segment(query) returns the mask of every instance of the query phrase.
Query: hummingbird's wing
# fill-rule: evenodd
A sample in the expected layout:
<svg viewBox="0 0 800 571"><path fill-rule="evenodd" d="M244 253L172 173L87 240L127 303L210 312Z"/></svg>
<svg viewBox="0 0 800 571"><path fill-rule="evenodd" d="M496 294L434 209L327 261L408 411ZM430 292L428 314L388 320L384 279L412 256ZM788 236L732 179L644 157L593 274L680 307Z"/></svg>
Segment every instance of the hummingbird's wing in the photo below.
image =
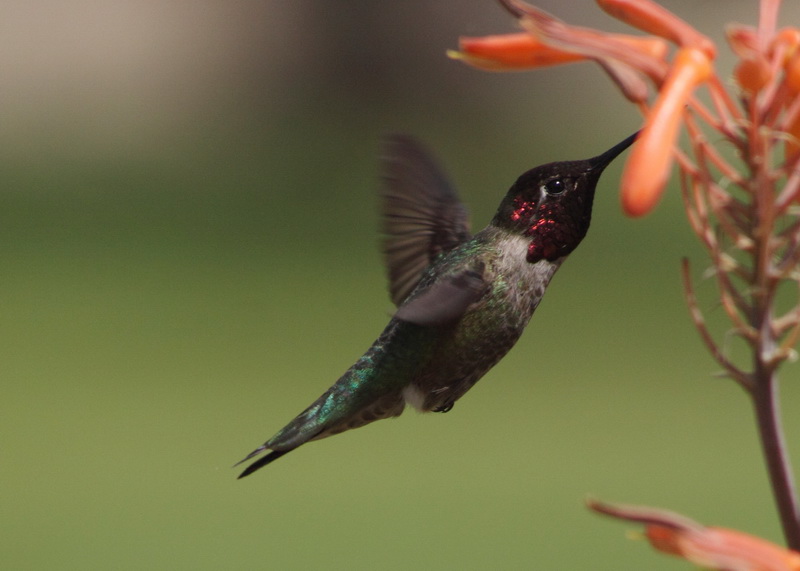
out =
<svg viewBox="0 0 800 571"><path fill-rule="evenodd" d="M482 267L476 270L468 269L452 275L435 283L418 295L401 306L395 314L397 319L423 326L434 326L445 325L459 319L471 304L477 301L486 290L487 284L482 275Z"/></svg>
<svg viewBox="0 0 800 571"><path fill-rule="evenodd" d="M419 281L421 275L435 257L456 247L471 237L467 210L458 197L456 191L430 154L413 138L403 135L391 135L386 139L382 164L382 228L384 235L383 252L388 270L390 297L398 307Z"/></svg>

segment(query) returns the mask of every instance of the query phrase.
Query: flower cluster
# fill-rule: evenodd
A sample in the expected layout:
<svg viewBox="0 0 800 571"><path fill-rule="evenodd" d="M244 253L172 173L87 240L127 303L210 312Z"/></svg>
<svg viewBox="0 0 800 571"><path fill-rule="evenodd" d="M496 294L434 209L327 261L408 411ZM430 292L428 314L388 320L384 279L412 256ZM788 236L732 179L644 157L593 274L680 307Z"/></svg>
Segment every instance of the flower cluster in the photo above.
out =
<svg viewBox="0 0 800 571"><path fill-rule="evenodd" d="M635 36L609 33L570 25L534 7L517 0L502 0L504 4L517 18L524 32L482 37L461 37L459 51L450 51L449 56L478 68L497 71L533 69L585 60L596 61L618 86L625 97L639 107L645 116L645 123L638 143L632 150L622 181L622 202L625 213L639 217L653 210L666 184L676 155L684 171L691 175L699 169L675 147L680 125L685 122L696 138L702 160L712 161L723 175L732 175L737 171L704 142L693 118L698 117L747 154L748 124L769 127L770 133L763 142L768 148L780 140L787 145L785 172L794 172L800 154L800 101L800 30L794 28L776 29L778 0L763 0L760 26L756 28L742 25L730 25L727 30L729 44L740 59L734 74L744 105L729 96L713 66L717 49L711 40L686 22L650 0L597 0L598 5L610 15L648 34ZM693 94L702 85L707 87L713 107L707 109ZM790 194L798 191L798 180L785 190ZM651 103L651 87L655 88L656 96ZM757 149L763 155L771 149Z"/></svg>

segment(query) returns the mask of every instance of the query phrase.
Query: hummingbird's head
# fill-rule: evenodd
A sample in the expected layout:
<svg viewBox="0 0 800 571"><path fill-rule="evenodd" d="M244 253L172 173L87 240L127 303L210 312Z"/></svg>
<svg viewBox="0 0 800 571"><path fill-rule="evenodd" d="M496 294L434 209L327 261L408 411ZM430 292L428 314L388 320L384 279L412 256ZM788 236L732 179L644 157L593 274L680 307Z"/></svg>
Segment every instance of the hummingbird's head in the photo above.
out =
<svg viewBox="0 0 800 571"><path fill-rule="evenodd" d="M545 259L552 262L571 253L583 239L589 227L595 189L602 172L611 161L634 142L636 133L602 154L587 160L556 162L539 166L521 175L510 189L501 204L492 222L496 226L530 238L527 261L533 263Z"/></svg>

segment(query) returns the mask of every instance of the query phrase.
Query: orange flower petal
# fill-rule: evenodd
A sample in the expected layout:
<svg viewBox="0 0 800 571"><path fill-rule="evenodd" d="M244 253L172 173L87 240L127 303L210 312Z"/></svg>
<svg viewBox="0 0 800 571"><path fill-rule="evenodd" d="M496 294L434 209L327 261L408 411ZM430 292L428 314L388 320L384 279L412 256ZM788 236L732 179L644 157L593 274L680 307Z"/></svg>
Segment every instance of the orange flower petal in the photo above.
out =
<svg viewBox="0 0 800 571"><path fill-rule="evenodd" d="M759 51L758 40L758 32L753 26L749 26L736 23L731 23L726 26L725 31L728 42L731 48L737 56L741 58L752 57L753 54Z"/></svg>
<svg viewBox="0 0 800 571"><path fill-rule="evenodd" d="M548 45L561 50L582 54L588 58L598 60L617 60L660 83L668 69L664 57L668 48L663 39L654 37L632 40L632 36L606 33L585 27L571 26L541 10L531 6L524 5L520 19L521 26Z"/></svg>
<svg viewBox="0 0 800 571"><path fill-rule="evenodd" d="M657 36L665 38L682 47L692 47L703 51L709 59L714 59L717 52L713 42L686 22L656 3L649 0L597 0L598 5L610 15L632 26Z"/></svg>
<svg viewBox="0 0 800 571"><path fill-rule="evenodd" d="M647 525L645 534L653 546L660 551L682 557L695 564L711 569L734 571L800 571L800 553L789 550L762 539L739 531L721 528L707 527L700 530L670 528L659 525Z"/></svg>
<svg viewBox="0 0 800 571"><path fill-rule="evenodd" d="M461 60L478 68L499 71L508 71L538 68L569 63L588 59L585 55L551 46L529 33L518 33L477 37L460 37L459 42L459 51L448 51L449 57ZM608 35L633 49L662 60L668 48L660 38L642 37L619 34Z"/></svg>
<svg viewBox="0 0 800 571"><path fill-rule="evenodd" d="M797 53L787 62L785 71L786 75L786 84L793 94L797 94L800 93L800 53Z"/></svg>
<svg viewBox="0 0 800 571"><path fill-rule="evenodd" d="M779 49L783 48L784 52L784 65L797 51L798 47L800 47L800 29L791 27L789 28L783 28L777 32L770 47L770 56Z"/></svg>
<svg viewBox="0 0 800 571"><path fill-rule="evenodd" d="M448 57L461 60L478 68L496 71L509 71L544 67L580 61L587 59L579 54L564 51L548 46L530 34L522 32L513 34L495 35L480 37L460 37L459 42L459 52L448 52Z"/></svg>
<svg viewBox="0 0 800 571"><path fill-rule="evenodd" d="M800 553L790 550L754 536L734 530L704 526L684 516L670 511L642 506L611 504L589 499L588 506L596 512L624 520L644 524L645 535L655 549L681 557L704 568L729 571L800 571Z"/></svg>
<svg viewBox="0 0 800 571"><path fill-rule="evenodd" d="M800 114L797 114L786 127L786 132L794 137L786 141L785 146L785 159L787 163L791 163L797 160L800 153Z"/></svg>
<svg viewBox="0 0 800 571"><path fill-rule="evenodd" d="M772 71L767 60L758 54L754 54L751 58L742 59L737 65L734 71L734 76L737 83L745 93L752 94L758 92L772 79Z"/></svg>
<svg viewBox="0 0 800 571"><path fill-rule="evenodd" d="M673 66L649 115L636 144L633 148L623 174L621 184L621 194L623 209L629 216L641 216L650 212L660 198L668 178L673 156L673 149L684 108L691 93L698 85L708 78L712 70L711 63L703 51L695 48L683 48L678 51Z"/></svg>

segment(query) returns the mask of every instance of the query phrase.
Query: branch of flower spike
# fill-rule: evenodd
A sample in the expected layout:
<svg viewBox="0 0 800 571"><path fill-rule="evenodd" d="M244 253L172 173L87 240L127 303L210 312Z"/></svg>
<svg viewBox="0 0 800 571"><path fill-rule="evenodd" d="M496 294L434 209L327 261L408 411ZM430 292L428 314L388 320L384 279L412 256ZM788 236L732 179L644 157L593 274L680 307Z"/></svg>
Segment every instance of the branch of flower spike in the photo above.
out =
<svg viewBox="0 0 800 571"><path fill-rule="evenodd" d="M733 331L754 347L758 347L761 340L758 332L750 323L753 313L753 305L731 279L735 275L741 282L745 290L749 289L755 278L753 270L744 265L732 255L735 251L753 254L754 240L747 236L748 227L744 221L736 221L735 216L737 210L729 206L735 199L703 175L704 171L700 168L692 175L685 170L681 172L681 189L686 212L693 230L706 247L712 261L711 272L718 283L720 302L733 326ZM718 227L723 229L736 248L730 253L718 237ZM713 354L719 354L719 350L714 342L712 349ZM700 314L695 302L694 316L699 318ZM706 340L711 337L703 323L702 328L706 330Z"/></svg>
<svg viewBox="0 0 800 571"><path fill-rule="evenodd" d="M790 234L784 237L776 237L776 244L775 259L770 268L770 278L778 283L787 280L791 280L796 281L800 280L800 275L798 275L798 265L800 265L800 236L797 235L800 231L799 222L794 222L791 227L795 230L795 234Z"/></svg>
<svg viewBox="0 0 800 571"><path fill-rule="evenodd" d="M735 198L731 194L714 182L709 182L704 190L707 194L720 229L729 239L734 248L743 252L752 253L754 242L750 235L752 228L748 211L741 210L742 203Z"/></svg>
<svg viewBox="0 0 800 571"><path fill-rule="evenodd" d="M795 306L784 314L780 316L773 318L772 323L773 330L776 337L782 337L791 328L796 326L800 321L800 306ZM798 297L800 297L800 280L795 284L798 288Z"/></svg>
<svg viewBox="0 0 800 571"><path fill-rule="evenodd" d="M752 306L745 300L740 292L732 285L725 272L717 272L717 276L720 287L720 303L733 325L733 332L748 343L753 347L757 347L761 343L761 338L758 331L749 323L747 319L752 313Z"/></svg>
<svg viewBox="0 0 800 571"><path fill-rule="evenodd" d="M796 212L793 217L790 210L790 218L792 222L786 226L784 230L775 235L776 245L776 249L779 253L777 260L774 264L773 269L776 279L782 280L785 279L798 279L798 269L797 264L800 257L800 218L798 218Z"/></svg>
<svg viewBox="0 0 800 571"><path fill-rule="evenodd" d="M682 262L682 274L685 298L694 324L707 348L717 362L725 370L726 374L746 390L750 392L753 386L753 381L750 375L740 369L727 358L723 351L714 340L707 326L702 313L698 305L696 295L691 283L689 261L685 257Z"/></svg>
<svg viewBox="0 0 800 571"><path fill-rule="evenodd" d="M716 227L713 225L714 219L710 214L708 203L708 196L705 184L682 169L681 174L681 195L686 213L691 227L698 238L705 246L718 268L724 268L728 271L738 271L738 268L722 264L723 247L720 243Z"/></svg>
<svg viewBox="0 0 800 571"><path fill-rule="evenodd" d="M709 144L706 135L698 125L693 113L687 113L684 120L694 153L698 158L698 162L702 162L701 167L706 165L705 172L710 174L711 170L707 168L708 162L729 182L741 187L746 184L746 180L739 171L723 158L714 145ZM735 136L731 138L727 137L724 132L720 131L727 141L731 142L735 147L741 149L743 144L740 138ZM699 111L698 107L693 106L689 109L693 112ZM746 208L743 204L741 208L744 212ZM707 163L704 159L708 159Z"/></svg>
<svg viewBox="0 0 800 571"><path fill-rule="evenodd" d="M715 73L708 78L707 85L710 96L715 109L719 115L721 124L719 129L728 139L735 139L740 131L740 126L744 118L743 112L731 97L718 75Z"/></svg>
<svg viewBox="0 0 800 571"><path fill-rule="evenodd" d="M647 101L649 93L649 87L642 75L632 68L616 60L610 59L597 58L595 61L615 84L626 99L632 103L644 106Z"/></svg>
<svg viewBox="0 0 800 571"><path fill-rule="evenodd" d="M687 108L693 112L705 123L715 130L722 134L727 139L736 139L735 131L736 125L728 113L721 113L721 107L715 104L715 110L719 116L716 115L710 110L692 93L687 100ZM712 104L718 100L712 97Z"/></svg>
<svg viewBox="0 0 800 571"><path fill-rule="evenodd" d="M587 507L598 513L624 520L648 525L653 524L677 531L698 532L705 528L702 525L687 517L662 509L620 504L611 504L590 498L586 500Z"/></svg>
<svg viewBox="0 0 800 571"><path fill-rule="evenodd" d="M776 351L776 358L783 360L796 360L798 354L794 348L800 336L800 307L796 307L783 316L773 320L772 325L775 331L775 338L782 338L780 345ZM800 282L798 282L798 297L800 297Z"/></svg>
<svg viewBox="0 0 800 571"><path fill-rule="evenodd" d="M708 208L704 199L704 195L696 191L697 183L681 164L680 177L681 196L690 226L695 234L705 245L709 249L716 249L718 246L715 233L711 225L711 221L708 215Z"/></svg>
<svg viewBox="0 0 800 571"><path fill-rule="evenodd" d="M783 361L797 361L797 352L794 347L800 337L800 322L791 330L791 332L774 352L773 356L774 366L776 367Z"/></svg>
<svg viewBox="0 0 800 571"><path fill-rule="evenodd" d="M735 218L736 210L728 206L734 199L722 189L713 190L715 184L699 175L691 176L684 171L681 178L682 196L691 227L701 241L705 245L712 262L710 274L714 276L717 282L721 304L733 326L733 331L755 348L760 347L761 339L758 330L751 325L754 313L754 304L745 293L750 291L756 279L756 272L734 256L737 251L752 257L754 253L755 241L748 236L750 229L744 220L738 222ZM718 236L718 229L723 229L729 241L721 242ZM778 283L768 283L771 293ZM734 275L741 285L737 286L732 279ZM735 246L729 253L727 243ZM711 353L718 353L718 349L714 348ZM715 191L718 195L715 199L713 195Z"/></svg>
<svg viewBox="0 0 800 571"><path fill-rule="evenodd" d="M704 178L689 175L686 171L681 171L681 194L688 219L693 230L709 252L716 268L728 273L733 273L746 282L750 279L751 275L737 260L724 253L724 247L719 241L717 227L721 228L738 250L747 251L752 249L752 240L745 235L747 228L745 221L740 219L738 210L732 207L737 201L712 181ZM719 226L712 225L716 222Z"/></svg>
<svg viewBox="0 0 800 571"><path fill-rule="evenodd" d="M499 4L503 7L515 17L519 18L523 16L524 12L518 8L513 0L498 0Z"/></svg>
<svg viewBox="0 0 800 571"><path fill-rule="evenodd" d="M685 166L685 162L680 162L683 170L689 177L681 180L683 194L688 195L691 188L692 201L683 200L688 215L704 221L701 232L696 233L711 248L716 242L716 237L710 229L712 221L709 215L709 209L720 227L736 246L745 249L750 241L747 235L751 228L750 219L751 209L734 196L726 189L716 182L719 177L712 175L712 163L716 167L721 159L712 147L698 137L690 137L698 167L689 173Z"/></svg>
<svg viewBox="0 0 800 571"><path fill-rule="evenodd" d="M797 164L800 159L800 155L798 155L791 166L793 167L775 202L775 207L778 215L784 215L792 205L796 204L800 195L800 165Z"/></svg>

